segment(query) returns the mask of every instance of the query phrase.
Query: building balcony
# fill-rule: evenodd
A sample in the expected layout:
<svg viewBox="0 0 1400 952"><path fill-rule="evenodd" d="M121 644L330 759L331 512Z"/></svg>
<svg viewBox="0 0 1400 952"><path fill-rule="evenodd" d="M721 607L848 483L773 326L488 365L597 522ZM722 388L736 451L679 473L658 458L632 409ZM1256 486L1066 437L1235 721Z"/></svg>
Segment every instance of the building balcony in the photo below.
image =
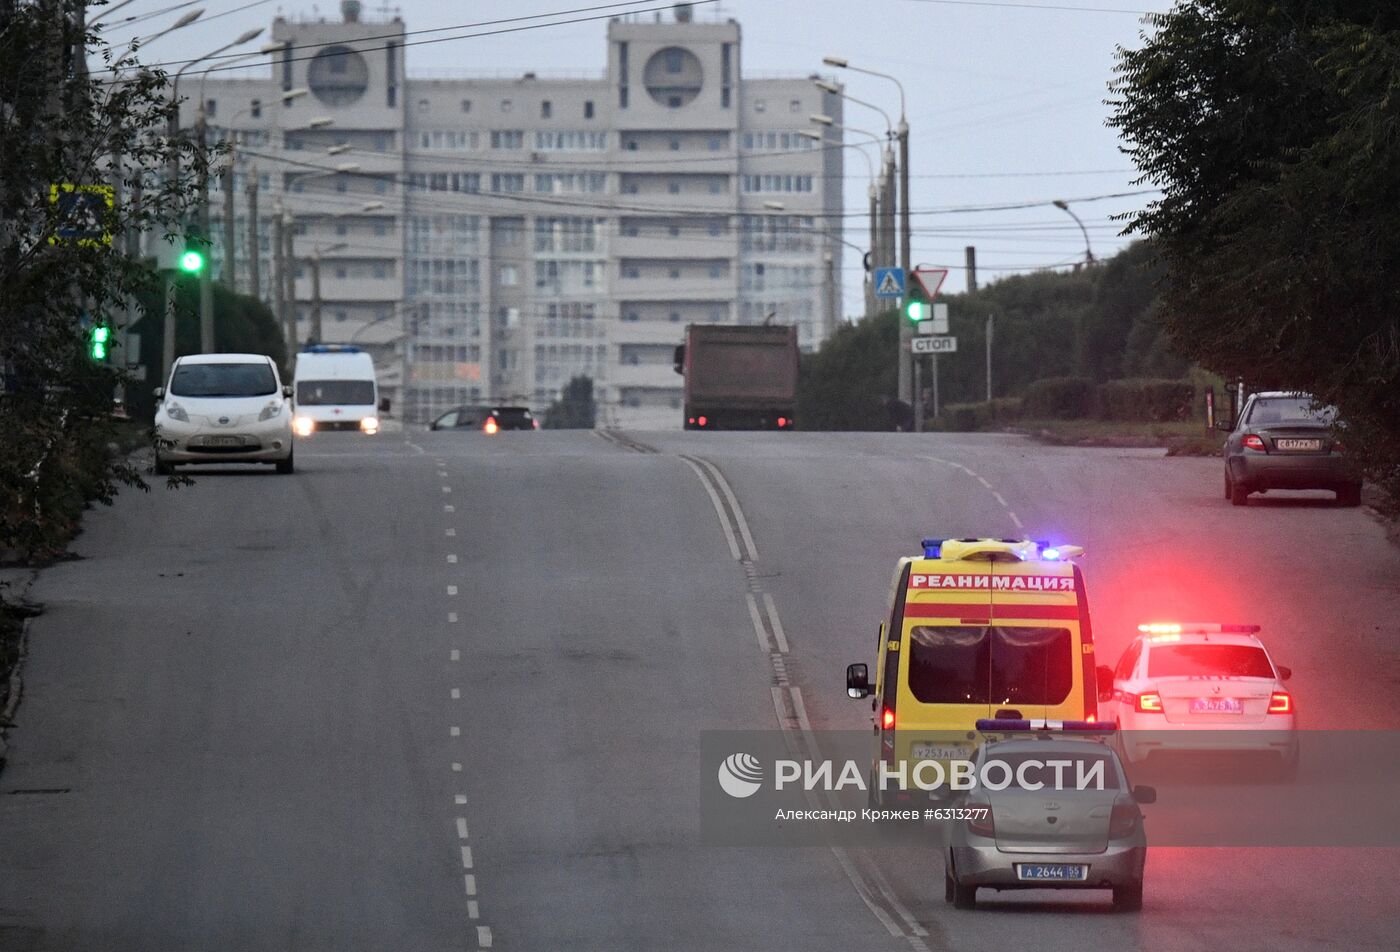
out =
<svg viewBox="0 0 1400 952"><path fill-rule="evenodd" d="M683 388L683 379L681 375L676 374L671 364L622 364L614 363L608 368L607 382L610 386L625 388L631 387L669 389L673 389L679 394ZM681 343L680 334L675 343Z"/></svg>
<svg viewBox="0 0 1400 952"><path fill-rule="evenodd" d="M622 259L677 259L692 258L715 259L731 259L737 256L738 247L737 236L731 231L715 237L684 230L680 236L660 235L618 236L610 241L609 253L612 257Z"/></svg>
<svg viewBox="0 0 1400 952"><path fill-rule="evenodd" d="M667 277L616 278L612 283L612 297L621 300L688 301L729 301L737 296L736 284L733 275L719 278L684 278L674 279Z"/></svg>

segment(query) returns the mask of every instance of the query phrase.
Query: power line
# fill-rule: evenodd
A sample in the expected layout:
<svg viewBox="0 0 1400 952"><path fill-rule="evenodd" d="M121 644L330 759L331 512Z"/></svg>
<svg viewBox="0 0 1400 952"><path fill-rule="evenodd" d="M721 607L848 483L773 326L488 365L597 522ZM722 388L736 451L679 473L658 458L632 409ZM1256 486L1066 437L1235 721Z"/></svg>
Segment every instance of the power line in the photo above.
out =
<svg viewBox="0 0 1400 952"><path fill-rule="evenodd" d="M1143 16L1156 14L1161 15L1159 11L1136 10L1063 5L1036 4L1003 0L910 0L910 2L917 2L942 5L1039 10L1053 12L1088 12L1135 15Z"/></svg>

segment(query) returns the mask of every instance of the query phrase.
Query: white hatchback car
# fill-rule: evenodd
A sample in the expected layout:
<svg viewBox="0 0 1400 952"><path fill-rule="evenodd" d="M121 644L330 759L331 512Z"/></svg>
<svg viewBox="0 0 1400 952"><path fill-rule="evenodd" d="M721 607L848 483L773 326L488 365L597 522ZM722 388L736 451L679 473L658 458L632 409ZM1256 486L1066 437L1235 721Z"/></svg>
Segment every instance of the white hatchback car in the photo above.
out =
<svg viewBox="0 0 1400 952"><path fill-rule="evenodd" d="M180 357L174 362L167 387L155 390L158 402L155 418L157 437L155 473L168 476L176 464L250 462L273 463L280 474L294 472L290 387L282 386L275 363L263 354L202 354Z"/></svg>
<svg viewBox="0 0 1400 952"><path fill-rule="evenodd" d="M1291 677L1291 669L1276 665L1257 636L1260 626L1182 623L1140 624L1139 635L1124 653L1114 671L1101 666L1099 719L1119 726L1118 741L1129 767L1157 753L1212 752L1272 754L1283 775L1291 775L1297 769L1298 749L1294 700L1282 683Z"/></svg>

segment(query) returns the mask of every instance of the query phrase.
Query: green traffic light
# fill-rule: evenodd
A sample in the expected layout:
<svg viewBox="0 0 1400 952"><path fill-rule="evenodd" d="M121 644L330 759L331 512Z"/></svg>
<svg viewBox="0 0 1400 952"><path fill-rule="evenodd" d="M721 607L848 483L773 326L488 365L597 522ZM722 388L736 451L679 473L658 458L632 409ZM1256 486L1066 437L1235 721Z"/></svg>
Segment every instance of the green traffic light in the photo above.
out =
<svg viewBox="0 0 1400 952"><path fill-rule="evenodd" d="M929 319L931 309L928 303L916 300L911 300L906 303L905 311L908 318L912 322L920 322Z"/></svg>
<svg viewBox="0 0 1400 952"><path fill-rule="evenodd" d="M95 360L105 360L107 356L110 328L104 325L95 325L92 330L90 353L91 358Z"/></svg>
<svg viewBox="0 0 1400 952"><path fill-rule="evenodd" d="M203 270L205 263L205 258L199 251L191 249L184 252L179 261L181 269L190 273L196 273Z"/></svg>

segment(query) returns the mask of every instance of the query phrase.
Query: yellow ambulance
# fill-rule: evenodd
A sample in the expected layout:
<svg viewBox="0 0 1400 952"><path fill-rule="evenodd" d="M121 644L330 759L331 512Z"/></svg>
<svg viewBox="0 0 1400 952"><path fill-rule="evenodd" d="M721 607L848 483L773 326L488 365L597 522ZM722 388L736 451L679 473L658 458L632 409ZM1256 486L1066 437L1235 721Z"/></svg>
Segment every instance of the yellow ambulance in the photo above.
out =
<svg viewBox="0 0 1400 952"><path fill-rule="evenodd" d="M1079 546L1053 546L1027 539L924 539L922 556L901 558L895 573L888 612L879 629L874 683L866 663L851 664L846 671L849 698L871 698L875 747L869 785L874 802L904 799L916 791L894 787L888 778L927 760L943 763L969 758L979 741L975 723L981 719L1023 719L1053 727L1064 721L1096 721L1098 692L1091 624L1082 572L1071 560L1084 552Z"/></svg>

